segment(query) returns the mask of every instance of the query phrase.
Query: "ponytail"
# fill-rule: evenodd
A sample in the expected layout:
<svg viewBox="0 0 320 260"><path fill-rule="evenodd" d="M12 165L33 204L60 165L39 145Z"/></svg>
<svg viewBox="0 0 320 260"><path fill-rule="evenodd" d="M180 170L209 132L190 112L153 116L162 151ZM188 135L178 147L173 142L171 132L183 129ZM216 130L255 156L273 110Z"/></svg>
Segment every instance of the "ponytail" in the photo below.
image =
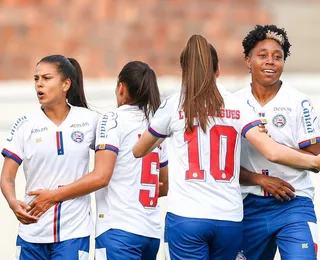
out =
<svg viewBox="0 0 320 260"><path fill-rule="evenodd" d="M124 82L128 90L130 97L130 105L136 105L143 109L143 110L148 121L150 117L150 114L153 115L161 104L160 95L155 72L149 67L149 65L140 61L133 61L126 64L123 68L119 74L118 78L119 82Z"/></svg>
<svg viewBox="0 0 320 260"><path fill-rule="evenodd" d="M221 114L220 110L224 105L223 99L216 86L216 74L218 67L218 58L215 50L212 45L208 44L207 40L202 35L193 35L189 40L180 57L180 62L182 70L182 91L180 99L180 103L184 111L186 119L186 131L192 131L194 126L194 121L197 120L201 128L205 132L209 121L209 117L220 116Z"/></svg>
<svg viewBox="0 0 320 260"><path fill-rule="evenodd" d="M88 108L88 107L84 91L83 76L82 70L79 63L73 58L68 58L68 59L71 64L75 69L76 73L74 80L72 78L71 81L71 86L67 94L67 97L68 101L71 105Z"/></svg>

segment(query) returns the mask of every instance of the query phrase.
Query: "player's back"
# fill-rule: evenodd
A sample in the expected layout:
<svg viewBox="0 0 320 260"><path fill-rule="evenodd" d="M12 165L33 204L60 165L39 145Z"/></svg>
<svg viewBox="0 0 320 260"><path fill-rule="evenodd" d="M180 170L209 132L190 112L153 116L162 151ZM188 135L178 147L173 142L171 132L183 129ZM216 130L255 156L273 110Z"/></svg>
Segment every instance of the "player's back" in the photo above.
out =
<svg viewBox="0 0 320 260"><path fill-rule="evenodd" d="M240 120L240 110L235 107L236 101L231 97L225 98L225 107L220 118L215 117L210 119L205 132L204 133L199 125L195 125L192 132L185 131L185 116L180 104L180 94L175 94L167 99L161 106L150 124L149 131L155 135L164 136L169 135L171 147L169 170L169 178L168 211L180 216L186 217L215 219L235 221L241 221L242 217L242 202L239 184L240 150L240 139L242 126Z"/></svg>
<svg viewBox="0 0 320 260"><path fill-rule="evenodd" d="M96 237L112 228L119 229L143 236L160 238L161 224L160 210L157 201L159 191L158 184L158 179L160 164L167 159L162 156L165 152L163 146L155 149L152 153L141 159L134 158L132 151L134 145L147 126L148 122L145 117L144 112L138 106L124 105L113 112L106 113L100 121L97 132L97 136L98 140L96 144L98 149L108 149L118 153L113 173L109 184L107 187L96 192L97 212L97 227Z"/></svg>

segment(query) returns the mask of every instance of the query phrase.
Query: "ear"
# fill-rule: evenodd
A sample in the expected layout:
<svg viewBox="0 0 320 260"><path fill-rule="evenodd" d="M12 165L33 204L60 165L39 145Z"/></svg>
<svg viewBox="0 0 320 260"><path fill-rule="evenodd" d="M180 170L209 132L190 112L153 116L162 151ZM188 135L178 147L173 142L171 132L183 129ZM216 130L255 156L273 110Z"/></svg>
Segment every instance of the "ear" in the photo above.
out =
<svg viewBox="0 0 320 260"><path fill-rule="evenodd" d="M251 60L249 56L245 57L245 62L247 67L250 72L251 72Z"/></svg>
<svg viewBox="0 0 320 260"><path fill-rule="evenodd" d="M118 87L119 95L122 96L125 94L125 90L126 90L125 86L120 82L119 81Z"/></svg>
<svg viewBox="0 0 320 260"><path fill-rule="evenodd" d="M218 63L218 67L215 75L217 79L220 75L220 66Z"/></svg>
<svg viewBox="0 0 320 260"><path fill-rule="evenodd" d="M67 78L64 83L63 90L64 91L66 92L70 89L71 85L71 80L68 78Z"/></svg>

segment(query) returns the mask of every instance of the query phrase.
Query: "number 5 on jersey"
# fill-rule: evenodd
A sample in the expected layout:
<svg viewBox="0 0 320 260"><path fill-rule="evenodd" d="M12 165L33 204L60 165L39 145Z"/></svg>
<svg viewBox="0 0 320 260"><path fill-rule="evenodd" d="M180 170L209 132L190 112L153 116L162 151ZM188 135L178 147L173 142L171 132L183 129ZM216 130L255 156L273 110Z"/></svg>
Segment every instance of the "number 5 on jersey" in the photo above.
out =
<svg viewBox="0 0 320 260"><path fill-rule="evenodd" d="M159 172L160 166L159 157L158 153L153 152L147 155L142 158L141 184L147 188L149 189L142 189L140 190L139 199L141 204L146 208L153 208L157 206L158 199L159 193ZM154 190L154 194L152 194L153 189Z"/></svg>
<svg viewBox="0 0 320 260"><path fill-rule="evenodd" d="M209 155L210 161L210 173L213 178L217 181L228 182L232 181L234 174L234 155L237 139L238 134L234 128L230 126L215 125L209 130L210 144L210 151ZM200 154L204 152L199 149L199 142L201 145L201 135L198 133L203 130L197 126L195 126L192 132L185 132L184 138L187 143L188 141L188 154L189 168L186 172L186 180L205 181L206 179L205 171L200 167L200 162L201 158Z"/></svg>

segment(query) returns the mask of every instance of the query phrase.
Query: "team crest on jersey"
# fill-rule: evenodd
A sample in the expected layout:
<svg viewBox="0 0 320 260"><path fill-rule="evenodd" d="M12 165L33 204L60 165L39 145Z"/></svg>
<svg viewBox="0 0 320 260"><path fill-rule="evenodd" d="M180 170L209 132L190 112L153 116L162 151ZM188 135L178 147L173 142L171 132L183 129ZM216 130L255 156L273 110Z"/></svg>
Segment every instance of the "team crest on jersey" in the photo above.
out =
<svg viewBox="0 0 320 260"><path fill-rule="evenodd" d="M72 140L76 142L77 143L81 143L84 139L84 134L82 132L78 131L74 131L71 135Z"/></svg>
<svg viewBox="0 0 320 260"><path fill-rule="evenodd" d="M241 252L239 252L237 256L236 260L246 260L246 259L245 255Z"/></svg>
<svg viewBox="0 0 320 260"><path fill-rule="evenodd" d="M279 128L281 128L285 126L286 124L286 119L283 115L279 114L275 116L272 121L275 126Z"/></svg>

